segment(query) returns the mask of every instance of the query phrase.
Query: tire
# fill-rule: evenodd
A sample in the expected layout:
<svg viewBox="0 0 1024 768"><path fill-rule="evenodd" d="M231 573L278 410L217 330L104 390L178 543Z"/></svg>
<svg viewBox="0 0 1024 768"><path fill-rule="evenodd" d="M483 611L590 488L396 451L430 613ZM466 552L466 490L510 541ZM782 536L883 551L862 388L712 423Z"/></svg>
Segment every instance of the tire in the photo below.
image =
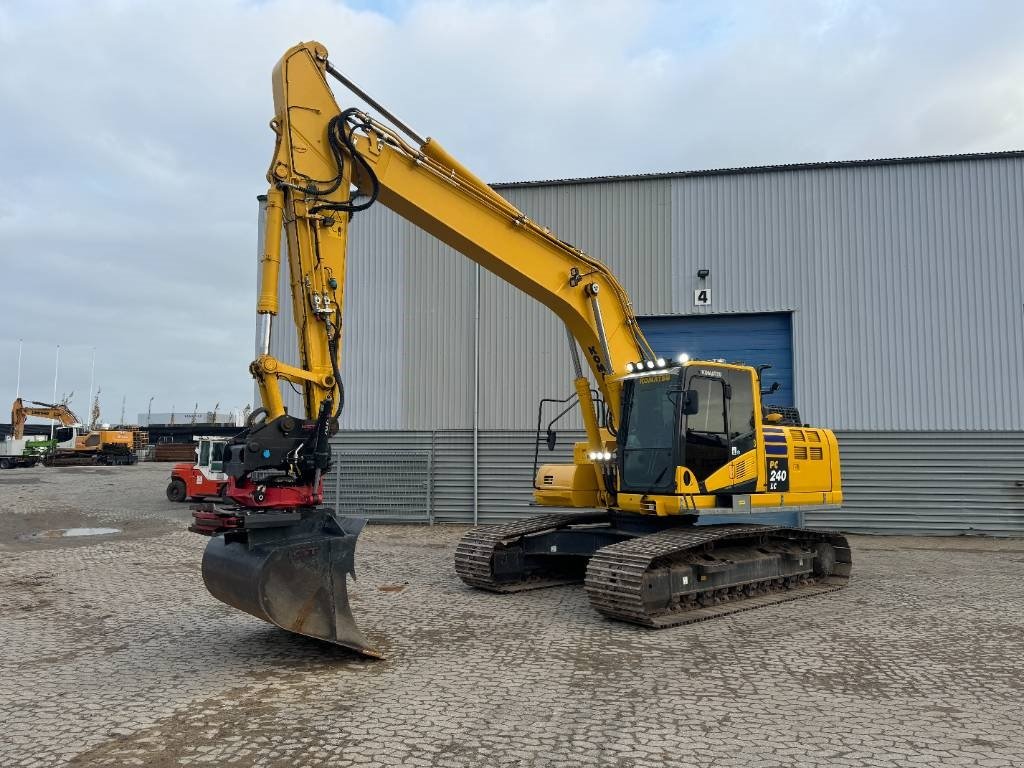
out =
<svg viewBox="0 0 1024 768"><path fill-rule="evenodd" d="M187 491L185 483L181 480L177 478L172 478L166 489L166 495L169 501L178 503L186 500Z"/></svg>
<svg viewBox="0 0 1024 768"><path fill-rule="evenodd" d="M13 464L10 458L0 458L0 469L8 469L12 468Z"/></svg>

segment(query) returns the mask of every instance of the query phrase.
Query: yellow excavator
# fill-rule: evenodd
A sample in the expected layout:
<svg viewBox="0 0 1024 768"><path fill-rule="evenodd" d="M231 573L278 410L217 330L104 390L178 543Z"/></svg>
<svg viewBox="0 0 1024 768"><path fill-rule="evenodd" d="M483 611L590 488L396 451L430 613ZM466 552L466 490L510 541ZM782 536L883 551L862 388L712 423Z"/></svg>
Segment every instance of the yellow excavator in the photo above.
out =
<svg viewBox="0 0 1024 768"><path fill-rule="evenodd" d="M118 429L91 430L85 427L65 402L51 404L32 400L27 406L22 398L17 398L12 405L12 436L15 440L23 438L25 425L29 417L47 419L61 424L53 441L49 444L43 460L44 464L52 466L95 463L106 464L134 464L138 460L134 450L134 437L131 431Z"/></svg>
<svg viewBox="0 0 1024 768"><path fill-rule="evenodd" d="M761 402L760 368L719 360L662 359L644 338L625 290L603 264L534 222L459 163L436 140L419 137L332 66L325 46L311 41L288 49L273 71L275 153L270 164L258 313L262 318L261 352L251 366L263 403L224 453L232 507L197 506L191 530L215 537L206 545L202 568L206 587L220 600L287 629L377 656L350 614L346 578L354 572L355 543L364 521L340 518L322 505L323 473L330 467L329 439L343 414L344 392L340 376L347 238L350 222L374 203L384 205L548 307L565 323L586 441L575 446L573 464L540 466L535 477L535 501L564 511L469 531L457 546L454 570L467 585L504 593L582 581L593 607L608 617L656 628L681 624L842 588L853 563L845 537L800 526L802 510L839 505L842 499L837 441L831 430L800 424L796 414L773 412ZM291 366L268 354L277 302L283 230L301 363ZM331 76L378 112L381 120L356 107L340 108L327 82ZM305 417L285 412L280 382L303 388Z"/></svg>

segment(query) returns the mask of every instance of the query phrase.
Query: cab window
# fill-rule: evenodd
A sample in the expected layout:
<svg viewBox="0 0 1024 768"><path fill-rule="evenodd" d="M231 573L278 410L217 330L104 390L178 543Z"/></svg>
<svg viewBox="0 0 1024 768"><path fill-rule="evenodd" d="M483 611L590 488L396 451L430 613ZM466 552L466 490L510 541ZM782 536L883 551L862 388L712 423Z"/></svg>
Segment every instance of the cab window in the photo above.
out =
<svg viewBox="0 0 1024 768"><path fill-rule="evenodd" d="M730 442L733 448L732 455L736 457L755 448L755 419L753 389L754 381L750 371L727 370L723 372L725 380L730 384L731 396L728 401L728 425Z"/></svg>
<svg viewBox="0 0 1024 768"><path fill-rule="evenodd" d="M644 492L669 491L674 485L676 415L678 398L670 398L670 390L675 381L674 377L664 374L627 381L623 397L627 404L624 413L624 424L620 436L622 464L621 489Z"/></svg>
<svg viewBox="0 0 1024 768"><path fill-rule="evenodd" d="M211 458L211 470L214 471L219 472L223 471L223 456L225 444L219 442L212 445Z"/></svg>
<svg viewBox="0 0 1024 768"><path fill-rule="evenodd" d="M697 391L699 398L699 411L688 418L687 429L704 433L721 434L726 433L725 422L725 408L723 380L719 378L710 378L699 376L693 376L690 382L689 388Z"/></svg>
<svg viewBox="0 0 1024 768"><path fill-rule="evenodd" d="M199 466L208 466L210 461L210 444L207 440L200 443Z"/></svg>
<svg viewBox="0 0 1024 768"><path fill-rule="evenodd" d="M725 382L721 376L708 376L697 373L690 377L687 388L697 391L699 407L697 413L687 415L685 422L685 457L686 465L700 481L705 479L729 461L731 453L726 418Z"/></svg>

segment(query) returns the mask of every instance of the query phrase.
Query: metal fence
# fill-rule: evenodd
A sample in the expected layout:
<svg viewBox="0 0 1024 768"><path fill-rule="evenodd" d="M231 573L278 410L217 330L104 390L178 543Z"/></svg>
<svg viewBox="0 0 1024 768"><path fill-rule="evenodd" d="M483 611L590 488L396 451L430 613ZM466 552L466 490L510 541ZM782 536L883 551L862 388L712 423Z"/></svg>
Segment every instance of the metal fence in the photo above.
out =
<svg viewBox="0 0 1024 768"><path fill-rule="evenodd" d="M845 502L841 511L808 512L807 525L857 532L883 533L1024 535L1024 433L871 433L839 432ZM342 431L331 440L340 468L342 514L368 514L372 519L472 523L474 519L474 467L473 436L470 430L434 431ZM535 436L532 431L480 431L476 481L479 523L511 522L539 512L531 506ZM572 461L572 443L583 435L570 429L560 433L555 452L540 446L540 464ZM336 489L333 470L325 485L329 503Z"/></svg>
<svg viewBox="0 0 1024 768"><path fill-rule="evenodd" d="M325 502L336 509L339 515L366 517L375 522L433 522L433 457L431 451L338 451L334 452L332 468L325 480Z"/></svg>

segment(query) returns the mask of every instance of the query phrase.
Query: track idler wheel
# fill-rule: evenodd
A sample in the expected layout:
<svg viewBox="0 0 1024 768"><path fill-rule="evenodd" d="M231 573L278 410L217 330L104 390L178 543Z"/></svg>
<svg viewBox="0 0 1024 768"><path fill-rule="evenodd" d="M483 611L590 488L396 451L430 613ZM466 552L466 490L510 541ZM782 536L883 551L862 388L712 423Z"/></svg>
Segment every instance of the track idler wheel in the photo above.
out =
<svg viewBox="0 0 1024 768"><path fill-rule="evenodd" d="M815 544L814 549L815 557L813 567L813 572L815 576L830 576L834 572L836 563L836 551L833 545L825 541L822 541Z"/></svg>
<svg viewBox="0 0 1024 768"><path fill-rule="evenodd" d="M250 526L259 519L259 514L246 516L245 529L215 536L208 543L202 561L203 580L210 594L227 604L288 631L336 644L375 658L382 657L358 628L351 611L347 590L347 577L354 574L354 561L357 538L366 521L358 518L337 519L328 509L304 510L302 520L289 525L263 528Z"/></svg>

